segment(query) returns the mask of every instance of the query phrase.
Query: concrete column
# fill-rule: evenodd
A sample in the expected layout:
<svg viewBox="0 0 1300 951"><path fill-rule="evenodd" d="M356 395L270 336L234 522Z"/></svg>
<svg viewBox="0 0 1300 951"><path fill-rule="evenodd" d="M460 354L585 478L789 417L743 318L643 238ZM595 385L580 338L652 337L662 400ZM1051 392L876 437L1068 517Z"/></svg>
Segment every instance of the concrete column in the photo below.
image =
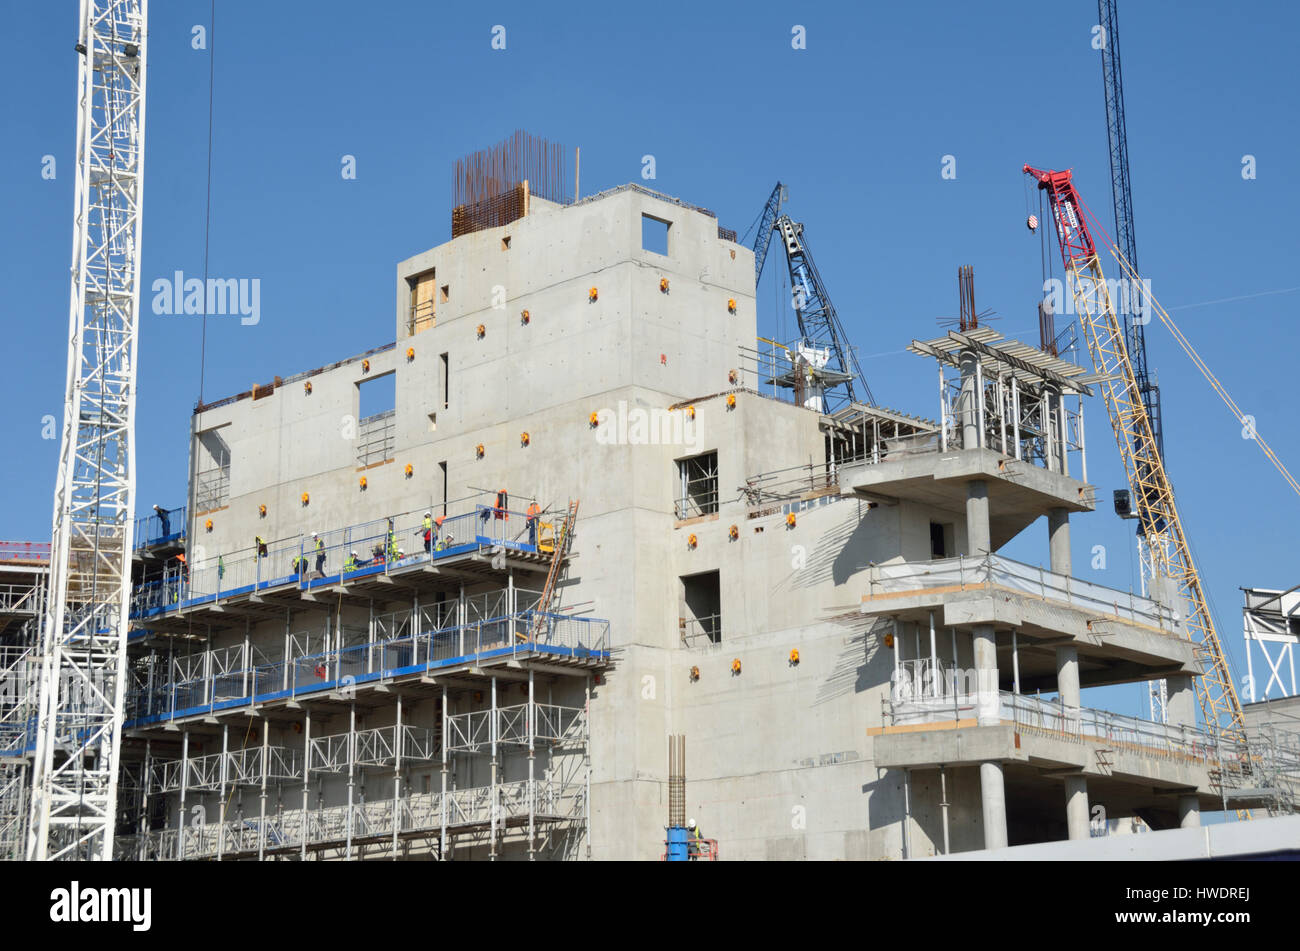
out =
<svg viewBox="0 0 1300 951"><path fill-rule="evenodd" d="M1081 698L1077 650L1074 646L1059 646L1056 650L1057 681L1058 691L1062 704L1067 707L1077 708L1081 706Z"/></svg>
<svg viewBox="0 0 1300 951"><path fill-rule="evenodd" d="M1067 820L1068 838L1072 840L1089 838L1089 807L1086 776L1065 776L1066 816Z"/></svg>
<svg viewBox="0 0 1300 951"><path fill-rule="evenodd" d="M972 630L973 658L977 681L977 720L980 725L999 723L998 685L999 687L995 635L992 625L976 625Z"/></svg>
<svg viewBox="0 0 1300 951"><path fill-rule="evenodd" d="M1166 678L1168 698L1167 704L1168 724L1195 726L1197 705L1192 676L1184 675L1172 675Z"/></svg>
<svg viewBox="0 0 1300 951"><path fill-rule="evenodd" d="M978 357L975 353L968 351L962 353L959 358L959 365L961 377L961 386L958 402L958 423L961 428L963 449L972 449L978 447L979 434L977 378Z"/></svg>
<svg viewBox="0 0 1300 951"><path fill-rule="evenodd" d="M1181 795L1178 800L1178 811L1180 826L1184 828L1192 828L1201 826L1199 800L1196 795Z"/></svg>
<svg viewBox="0 0 1300 951"><path fill-rule="evenodd" d="M1050 567L1053 572L1067 576L1072 574L1069 516L1068 510L1062 507L1049 509L1048 516L1048 523L1050 554Z"/></svg>
<svg viewBox="0 0 1300 951"><path fill-rule="evenodd" d="M970 555L983 556L991 551L991 539L989 523L988 488L985 480L971 480L967 485L966 521L967 539L967 550Z"/></svg>
<svg viewBox="0 0 1300 951"><path fill-rule="evenodd" d="M1006 848L1008 843L1003 772L1001 764L994 762L980 763L981 798L984 834L984 845L986 849Z"/></svg>

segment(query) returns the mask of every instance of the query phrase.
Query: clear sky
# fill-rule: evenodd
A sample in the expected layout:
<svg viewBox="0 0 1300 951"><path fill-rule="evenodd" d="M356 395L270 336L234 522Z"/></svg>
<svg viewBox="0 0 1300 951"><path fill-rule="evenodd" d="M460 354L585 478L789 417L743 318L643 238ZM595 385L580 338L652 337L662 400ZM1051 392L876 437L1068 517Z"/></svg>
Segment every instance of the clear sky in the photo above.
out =
<svg viewBox="0 0 1300 951"><path fill-rule="evenodd" d="M723 225L744 232L780 178L879 403L918 415L937 415L933 363L901 351L911 339L936 336L957 310L955 269L974 264L978 307L995 311L994 330L1035 343L1041 243L1026 230L1027 190L1020 166L1073 167L1082 196L1111 229L1109 170L1095 2L784 4L549 4L218 0L214 31L207 0L153 0L151 17L142 279L203 273L210 56L216 57L210 268L213 277L261 279L260 323L210 318L203 394L211 400L393 340L395 262L450 239L452 161L519 128L582 149L582 194L633 180L717 211ZM1282 458L1299 471L1294 392L1300 195L1294 41L1300 33L1300 6L1123 1L1120 18L1137 241L1142 269L1156 293ZM0 506L0 538L47 539L59 442L42 438L42 417L62 415L74 177L77 2L3 0L6 28L0 239L9 412L0 416L8 485ZM1163 387L1167 460L1228 652L1244 675L1239 585L1286 587L1300 581L1292 540L1300 502L1162 328L1150 325L1148 351ZM184 504L189 416L200 391L200 320L153 314L146 298L139 337L138 506ZM1100 397L1088 405L1089 477L1098 487L1098 512L1073 520L1076 574L1123 590L1136 585L1132 525L1111 514L1110 493L1125 482ZM759 295L760 333L791 332L777 315L775 278L765 276ZM1013 558L1046 562L1045 528L1037 524L1006 550ZM1111 690L1113 710L1145 713L1141 686ZM193 49L196 24L208 26L207 49ZM641 179L644 155L655 156L655 180ZM1091 568L1094 545L1106 547L1106 568ZM794 26L805 27L806 49L791 48ZM346 155L356 157L356 179L340 174ZM1243 156L1254 156L1256 178L1242 178ZM492 49L496 25L505 27L505 49ZM944 156L954 157L956 178L943 178ZM776 250L767 274L784 269Z"/></svg>

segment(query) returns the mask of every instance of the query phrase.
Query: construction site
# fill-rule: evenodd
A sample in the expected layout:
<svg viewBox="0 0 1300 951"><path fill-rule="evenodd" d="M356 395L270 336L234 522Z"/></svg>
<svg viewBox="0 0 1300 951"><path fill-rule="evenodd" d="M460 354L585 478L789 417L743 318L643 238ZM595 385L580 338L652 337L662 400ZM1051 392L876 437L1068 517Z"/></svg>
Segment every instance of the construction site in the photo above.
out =
<svg viewBox="0 0 1300 951"><path fill-rule="evenodd" d="M391 318L371 326L375 347L313 369L284 358L283 375L192 407L187 480L163 508L136 497L134 422L140 302L147 0L84 0L80 43L79 140L86 165L78 179L67 392L51 539L0 544L0 856L15 860L905 860L941 857L1081 858L1110 839L1151 842L1131 857L1218 857L1300 849L1300 711L1292 654L1300 629L1300 588L1255 588L1241 577L1248 691L1223 648L1234 627L1216 625L1165 463L1159 392L1133 307L1155 316L1239 419L1241 412L1142 280L1133 243L1115 0L1097 5L1115 40L1102 61L1111 167L1078 174L1092 189L1110 173L1116 220L1098 223L1070 171L1022 167L1042 212L1025 222L1068 276L1068 317L1036 299L1039 339L1014 340L981 321L972 267L946 264L933 279L954 284L960 315L952 329L888 339L936 399L895 409L874 395L830 292L852 276L819 272L810 250L819 222L796 220L798 190L777 183L745 235L706 208L636 183L581 194L575 150L522 132L437 167L453 177L453 210L443 242L395 262L392 283L372 293ZM1082 521L1121 517L1133 528L1143 583L1137 592L1085 580L1070 532ZM766 267L789 280L798 332L776 341L755 293ZM1127 684L1150 686L1147 718L1087 706L1082 690ZM1119 455L1129 480L1121 490L1089 482L1090 458ZM1222 843L1205 856L1175 837L1213 816ZM1036 538L1038 565L1006 556L1009 542ZM1113 440L1085 439L1085 415L1109 419ZM1241 452L1264 452L1292 487L1300 488L1262 437Z"/></svg>

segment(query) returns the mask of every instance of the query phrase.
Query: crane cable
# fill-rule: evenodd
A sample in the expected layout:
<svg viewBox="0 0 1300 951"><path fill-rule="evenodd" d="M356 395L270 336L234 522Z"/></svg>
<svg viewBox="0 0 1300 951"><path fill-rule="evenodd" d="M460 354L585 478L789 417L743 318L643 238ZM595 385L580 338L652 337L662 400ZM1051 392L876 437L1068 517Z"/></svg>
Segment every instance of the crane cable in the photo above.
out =
<svg viewBox="0 0 1300 951"><path fill-rule="evenodd" d="M1168 313L1148 290L1136 271L1115 244L1088 207L1084 204L1083 209L1105 240L1111 253L1130 282L1133 292L1141 296L1216 392L1258 445L1296 494L1300 497L1300 484L1256 429L1253 417L1247 423L1247 417Z"/></svg>
<svg viewBox="0 0 1300 951"><path fill-rule="evenodd" d="M215 10L216 0L211 0L210 27L207 39L209 58L209 99L206 188L204 234L204 282L200 366L199 406L203 406L206 360L207 291L208 281L211 206L212 161L213 147L213 110L215 63Z"/></svg>

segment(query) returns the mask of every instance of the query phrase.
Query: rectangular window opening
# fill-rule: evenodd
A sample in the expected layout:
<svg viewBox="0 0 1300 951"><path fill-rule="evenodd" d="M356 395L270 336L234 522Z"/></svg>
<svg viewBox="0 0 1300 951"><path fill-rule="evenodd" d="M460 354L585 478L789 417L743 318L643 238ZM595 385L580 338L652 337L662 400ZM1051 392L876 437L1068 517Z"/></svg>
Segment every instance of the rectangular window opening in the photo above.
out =
<svg viewBox="0 0 1300 951"><path fill-rule="evenodd" d="M357 383L358 397L358 417L357 462L359 466L365 466L392 459L395 443L395 415L396 379L394 371Z"/></svg>
<svg viewBox="0 0 1300 951"><path fill-rule="evenodd" d="M229 499L231 450L220 431L224 426L199 432L197 439L199 443L194 492L196 514L225 506Z"/></svg>
<svg viewBox="0 0 1300 951"><path fill-rule="evenodd" d="M408 335L412 335L433 326L435 322L435 302L434 297L435 269L430 270L406 279L410 290L410 300L407 325Z"/></svg>
<svg viewBox="0 0 1300 951"><path fill-rule="evenodd" d="M938 523L930 522L930 531L931 556L936 559L945 557L944 539L943 526Z"/></svg>
<svg viewBox="0 0 1300 951"><path fill-rule="evenodd" d="M669 238L671 222L646 214L642 214L642 249L665 256L669 255Z"/></svg>
<svg viewBox="0 0 1300 951"><path fill-rule="evenodd" d="M442 353L440 356L440 364L443 387L442 409L447 409L449 405L449 394L450 390L449 381L449 353Z"/></svg>
<svg viewBox="0 0 1300 951"><path fill-rule="evenodd" d="M449 301L449 285L442 285L440 289L440 302L445 303Z"/></svg>
<svg viewBox="0 0 1300 951"><path fill-rule="evenodd" d="M680 577L681 587L681 612L680 621L681 635L685 646L696 646L706 643L719 644L722 638L720 584L720 573L715 571Z"/></svg>
<svg viewBox="0 0 1300 951"><path fill-rule="evenodd" d="M719 507L717 450L677 461L678 488L675 509L677 520L717 513Z"/></svg>
<svg viewBox="0 0 1300 951"><path fill-rule="evenodd" d="M436 432L437 426L437 412L428 413L429 427L429 432Z"/></svg>
<svg viewBox="0 0 1300 951"><path fill-rule="evenodd" d="M509 250L511 238L507 235L502 237L501 242L501 248L504 252L504 250Z"/></svg>

